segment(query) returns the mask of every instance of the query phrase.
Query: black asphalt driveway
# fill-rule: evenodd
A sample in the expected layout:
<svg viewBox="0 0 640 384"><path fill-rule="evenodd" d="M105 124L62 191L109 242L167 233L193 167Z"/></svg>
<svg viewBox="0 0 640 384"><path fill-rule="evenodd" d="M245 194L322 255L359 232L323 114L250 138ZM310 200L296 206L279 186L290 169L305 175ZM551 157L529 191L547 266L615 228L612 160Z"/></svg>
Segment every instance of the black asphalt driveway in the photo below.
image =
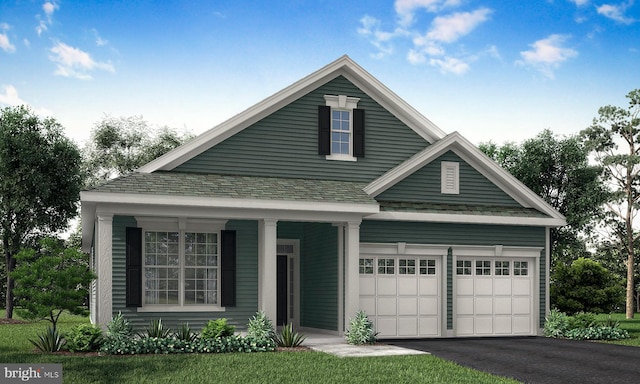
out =
<svg viewBox="0 0 640 384"><path fill-rule="evenodd" d="M428 352L438 357L455 362L461 365L498 375L512 378L527 383L601 383L605 384L620 383L640 383L640 347L633 347L605 344L594 342L554 339L541 337L505 337L503 338L457 338L417 340L402 340L384 341L389 344Z"/></svg>

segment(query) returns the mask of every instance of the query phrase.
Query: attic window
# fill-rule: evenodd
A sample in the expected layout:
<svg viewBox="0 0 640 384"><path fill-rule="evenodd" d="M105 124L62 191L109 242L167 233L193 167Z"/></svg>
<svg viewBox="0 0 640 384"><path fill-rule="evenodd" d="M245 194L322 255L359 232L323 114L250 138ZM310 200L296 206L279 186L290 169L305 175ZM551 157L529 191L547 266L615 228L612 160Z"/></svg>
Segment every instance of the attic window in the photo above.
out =
<svg viewBox="0 0 640 384"><path fill-rule="evenodd" d="M327 160L357 161L357 157L364 157L364 110L356 108L360 99L343 95L324 95L325 105L319 107L319 155L325 155Z"/></svg>
<svg viewBox="0 0 640 384"><path fill-rule="evenodd" d="M459 194L459 163L455 162L447 162L443 161L441 164L441 194Z"/></svg>

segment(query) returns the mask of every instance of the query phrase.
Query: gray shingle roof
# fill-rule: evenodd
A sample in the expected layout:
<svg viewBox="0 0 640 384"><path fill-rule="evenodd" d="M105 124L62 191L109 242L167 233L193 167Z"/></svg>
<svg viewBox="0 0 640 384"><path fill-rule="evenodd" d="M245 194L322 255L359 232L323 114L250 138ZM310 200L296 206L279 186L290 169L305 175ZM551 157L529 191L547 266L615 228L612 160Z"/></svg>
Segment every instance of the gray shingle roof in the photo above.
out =
<svg viewBox="0 0 640 384"><path fill-rule="evenodd" d="M91 192L102 192L181 196L270 200L301 201L338 203L367 204L375 205L378 203L363 191L367 183L324 180L315 180L284 178L206 174L167 172L156 172L152 173L133 173L110 181L89 190Z"/></svg>
<svg viewBox="0 0 640 384"><path fill-rule="evenodd" d="M535 209L531 208L507 206L486 206L482 205L446 204L400 202L380 201L380 212L411 212L428 213L451 214L483 215L492 216L522 217L543 218L549 217Z"/></svg>

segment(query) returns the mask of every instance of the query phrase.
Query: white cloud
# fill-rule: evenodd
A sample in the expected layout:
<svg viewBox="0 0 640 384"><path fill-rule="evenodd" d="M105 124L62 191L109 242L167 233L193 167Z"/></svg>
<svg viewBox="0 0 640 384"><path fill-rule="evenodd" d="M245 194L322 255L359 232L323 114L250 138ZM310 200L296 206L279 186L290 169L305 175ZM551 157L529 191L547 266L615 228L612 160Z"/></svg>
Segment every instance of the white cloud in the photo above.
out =
<svg viewBox="0 0 640 384"><path fill-rule="evenodd" d="M59 5L57 1L47 1L42 5L42 9L45 14L45 20L39 15L35 15L39 21L39 23L36 27L36 31L39 37L43 32L48 31L48 26L52 24L52 17L55 11L59 9Z"/></svg>
<svg viewBox="0 0 640 384"><path fill-rule="evenodd" d="M471 12L464 12L456 13L447 16L437 17L432 21L432 27L426 36L427 40L447 43L451 43L468 34L479 25L487 20L492 11L486 8L481 8Z"/></svg>
<svg viewBox="0 0 640 384"><path fill-rule="evenodd" d="M396 0L394 7L398 17L400 25L404 27L408 27L414 23L415 13L417 10L422 9L434 13L439 11L445 8L459 6L462 0Z"/></svg>
<svg viewBox="0 0 640 384"><path fill-rule="evenodd" d="M109 44L109 41L105 39L103 39L99 34L98 32L95 28L90 31L94 34L95 38L95 41L97 46L104 46Z"/></svg>
<svg viewBox="0 0 640 384"><path fill-rule="evenodd" d="M87 80L92 78L89 72L96 70L103 70L109 72L114 73L115 69L111 63L98 62L93 59L90 54L79 49L72 47L58 41L50 50L52 54L49 58L58 65L54 74L61 76L79 78L77 79Z"/></svg>
<svg viewBox="0 0 640 384"><path fill-rule="evenodd" d="M361 35L369 38L372 45L376 47L379 51L372 57L377 58L381 58L394 52L393 49L392 40L399 36L408 34L403 28L397 28L392 32L385 31L381 29L381 21L368 15L364 15L360 21L362 26L356 31Z"/></svg>
<svg viewBox="0 0 640 384"><path fill-rule="evenodd" d="M567 1L574 3L577 7L583 6L589 3L589 0L569 0Z"/></svg>
<svg viewBox="0 0 640 384"><path fill-rule="evenodd" d="M452 73L457 75L461 75L467 72L471 68L468 64L461 60L456 58L450 57L445 57L441 59L433 58L429 60L430 65L434 66L440 69L441 72L446 73Z"/></svg>
<svg viewBox="0 0 640 384"><path fill-rule="evenodd" d="M577 56L578 52L573 49L562 46L568 38L566 35L553 34L544 39L539 40L530 45L532 49L520 52L522 60L517 62L517 64L530 66L538 70L548 77L553 79L553 69L556 68L563 62L570 58Z"/></svg>
<svg viewBox="0 0 640 384"><path fill-rule="evenodd" d="M626 10L633 4L633 0L631 0L626 3L616 4L618 5L608 4L604 4L597 7L597 13L620 23L625 24L630 24L634 22L634 19L625 15Z"/></svg>
<svg viewBox="0 0 640 384"><path fill-rule="evenodd" d="M15 87L11 85L4 85L4 92L0 94L0 104L11 106L13 106L28 104L18 96L18 93Z"/></svg>
<svg viewBox="0 0 640 384"><path fill-rule="evenodd" d="M6 33L0 33L0 48L6 52L9 53L15 52L15 46L10 42L9 38Z"/></svg>

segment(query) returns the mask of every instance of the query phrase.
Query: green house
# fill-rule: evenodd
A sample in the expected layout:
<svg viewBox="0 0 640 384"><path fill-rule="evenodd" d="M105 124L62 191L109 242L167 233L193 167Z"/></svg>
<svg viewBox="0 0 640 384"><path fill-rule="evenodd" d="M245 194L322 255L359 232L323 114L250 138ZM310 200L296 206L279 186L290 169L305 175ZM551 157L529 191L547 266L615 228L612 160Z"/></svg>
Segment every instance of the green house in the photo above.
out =
<svg viewBox="0 0 640 384"><path fill-rule="evenodd" d="M357 310L364 310L374 322L381 338L523 335L539 335L549 306L549 228L565 225L565 218L456 132L448 135L345 55L134 172L81 193L84 250L90 251L97 276L91 295L91 321L103 325L120 311L135 327L143 328L150 319L161 319L171 327L186 321L196 327L221 316L242 329L257 310L262 310L278 325L290 323L303 330L342 334Z"/></svg>

